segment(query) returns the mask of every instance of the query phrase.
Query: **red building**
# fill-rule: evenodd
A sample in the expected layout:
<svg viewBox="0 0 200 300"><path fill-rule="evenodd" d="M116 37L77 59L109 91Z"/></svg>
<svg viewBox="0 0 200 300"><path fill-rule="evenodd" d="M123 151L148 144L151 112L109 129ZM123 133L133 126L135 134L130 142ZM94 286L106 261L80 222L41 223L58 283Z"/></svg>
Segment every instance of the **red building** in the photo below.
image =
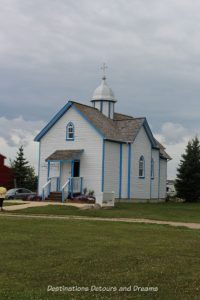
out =
<svg viewBox="0 0 200 300"><path fill-rule="evenodd" d="M8 189L13 188L14 182L14 177L11 169L4 164L4 160L7 158L1 154L0 155L0 186L6 187Z"/></svg>

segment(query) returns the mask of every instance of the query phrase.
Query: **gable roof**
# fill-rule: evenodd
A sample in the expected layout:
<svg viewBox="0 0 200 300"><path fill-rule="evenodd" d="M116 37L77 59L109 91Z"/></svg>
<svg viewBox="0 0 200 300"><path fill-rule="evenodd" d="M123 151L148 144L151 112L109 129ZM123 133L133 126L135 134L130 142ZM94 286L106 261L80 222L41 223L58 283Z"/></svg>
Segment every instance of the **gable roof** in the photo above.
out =
<svg viewBox="0 0 200 300"><path fill-rule="evenodd" d="M133 116L129 116L124 114L118 113L114 113L114 120L118 121L122 120L133 119L135 118Z"/></svg>
<svg viewBox="0 0 200 300"><path fill-rule="evenodd" d="M79 157L84 151L84 149L76 149L74 150L57 150L49 156L48 157L45 161L56 161L71 160L79 158Z"/></svg>
<svg viewBox="0 0 200 300"><path fill-rule="evenodd" d="M34 139L36 141L40 141L41 139L50 129L65 113L71 106L78 111L102 136L104 139L124 143L133 143L141 127L143 126L149 139L151 143L153 148L160 149L160 154L164 158L171 159L164 150L165 148L159 143L154 138L150 128L147 121L145 117L135 118L134 117L118 113L114 113L114 119L110 119L103 114L97 109L93 107L83 104L72 101L69 101L52 119L41 131Z"/></svg>
<svg viewBox="0 0 200 300"><path fill-rule="evenodd" d="M115 119L113 120L107 117L103 114L97 109L96 108L81 104L76 102L72 102L76 109L78 109L87 119L94 127L98 129L105 139L110 140L127 143L125 142L133 142L141 126L143 125L145 118L138 118L126 119L119 121ZM120 115L119 113L118 116Z"/></svg>
<svg viewBox="0 0 200 300"><path fill-rule="evenodd" d="M72 105L69 101L50 121L37 135L34 139L34 141L40 141L41 139L53 126L65 113L71 106Z"/></svg>
<svg viewBox="0 0 200 300"><path fill-rule="evenodd" d="M160 150L160 157L164 159L172 160L172 158L166 153L165 149L166 149L160 142L155 139L156 142Z"/></svg>

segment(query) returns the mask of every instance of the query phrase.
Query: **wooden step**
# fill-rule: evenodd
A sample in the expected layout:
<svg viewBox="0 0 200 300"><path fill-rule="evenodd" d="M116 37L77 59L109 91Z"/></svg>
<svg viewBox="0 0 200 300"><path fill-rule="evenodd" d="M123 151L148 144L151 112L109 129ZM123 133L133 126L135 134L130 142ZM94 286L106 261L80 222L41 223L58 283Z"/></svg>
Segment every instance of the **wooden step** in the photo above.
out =
<svg viewBox="0 0 200 300"><path fill-rule="evenodd" d="M46 201L53 202L61 202L62 200L62 193L60 192L50 192L49 196L45 199Z"/></svg>
<svg viewBox="0 0 200 300"><path fill-rule="evenodd" d="M63 194L60 192L50 192L49 196L50 195L57 196L61 196Z"/></svg>

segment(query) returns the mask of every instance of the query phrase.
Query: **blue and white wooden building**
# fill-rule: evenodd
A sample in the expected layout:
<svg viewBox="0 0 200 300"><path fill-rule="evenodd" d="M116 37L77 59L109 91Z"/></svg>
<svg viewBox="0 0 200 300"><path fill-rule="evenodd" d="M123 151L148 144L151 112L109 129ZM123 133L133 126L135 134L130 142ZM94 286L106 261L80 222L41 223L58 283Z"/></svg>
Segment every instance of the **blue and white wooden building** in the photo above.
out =
<svg viewBox="0 0 200 300"><path fill-rule="evenodd" d="M72 101L69 101L38 134L35 139L39 144L39 175L38 192L44 199L48 197L49 192L58 192L62 193L62 200L65 201L69 193L73 194L77 192L82 192L84 188L95 191L96 203L102 203L103 193L114 191L116 200L125 201L163 201L166 196L167 162L170 158L165 149L154 137L148 124L146 118L137 118L119 113L115 113L116 101L114 94L107 84L105 75L100 85L94 92L91 101L91 105L86 105Z"/></svg>

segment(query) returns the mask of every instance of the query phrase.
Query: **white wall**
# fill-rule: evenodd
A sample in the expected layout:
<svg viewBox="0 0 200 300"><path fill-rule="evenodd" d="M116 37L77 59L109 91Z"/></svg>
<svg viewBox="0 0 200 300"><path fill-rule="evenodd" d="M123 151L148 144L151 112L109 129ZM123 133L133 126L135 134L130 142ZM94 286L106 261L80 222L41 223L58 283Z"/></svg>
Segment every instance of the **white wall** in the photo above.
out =
<svg viewBox="0 0 200 300"><path fill-rule="evenodd" d="M155 149L152 149L152 157L154 160L154 179L151 179L151 198L154 199L158 199L159 195L158 191L159 181L159 150Z"/></svg>
<svg viewBox="0 0 200 300"><path fill-rule="evenodd" d="M120 145L121 144L112 142L106 141L105 142L105 147L104 166L104 191L106 192L110 192L114 191L115 193L115 197L118 198L119 196L119 190L120 170Z"/></svg>
<svg viewBox="0 0 200 300"><path fill-rule="evenodd" d="M132 143L131 154L131 198L138 199L150 199L150 191L151 163L151 144L147 135L144 128L142 127L139 132L133 144ZM143 155L145 160L145 178L139 178L139 160L141 156L142 155Z"/></svg>
<svg viewBox="0 0 200 300"><path fill-rule="evenodd" d="M166 190L167 174L167 160L163 159L160 159L160 191L159 193L160 199L166 198Z"/></svg>
<svg viewBox="0 0 200 300"><path fill-rule="evenodd" d="M128 190L128 146L127 144L123 144L122 147L122 198L127 198Z"/></svg>
<svg viewBox="0 0 200 300"><path fill-rule="evenodd" d="M102 106L103 106L102 113L108 117L109 117L109 102L105 101L103 101Z"/></svg>
<svg viewBox="0 0 200 300"><path fill-rule="evenodd" d="M94 190L97 198L101 193L101 187L102 165L102 138L98 132L72 107L63 115L60 119L47 133L41 140L40 145L41 149L40 150L40 172L39 191L40 195L42 191L42 186L46 183L47 177L47 163L45 163L45 159L55 151L57 150L78 149L84 149L84 153L80 157L80 174L83 178L83 188L86 187L91 190ZM75 129L75 141L66 141L66 126L69 122L73 122ZM66 177L69 170L65 169Z"/></svg>

